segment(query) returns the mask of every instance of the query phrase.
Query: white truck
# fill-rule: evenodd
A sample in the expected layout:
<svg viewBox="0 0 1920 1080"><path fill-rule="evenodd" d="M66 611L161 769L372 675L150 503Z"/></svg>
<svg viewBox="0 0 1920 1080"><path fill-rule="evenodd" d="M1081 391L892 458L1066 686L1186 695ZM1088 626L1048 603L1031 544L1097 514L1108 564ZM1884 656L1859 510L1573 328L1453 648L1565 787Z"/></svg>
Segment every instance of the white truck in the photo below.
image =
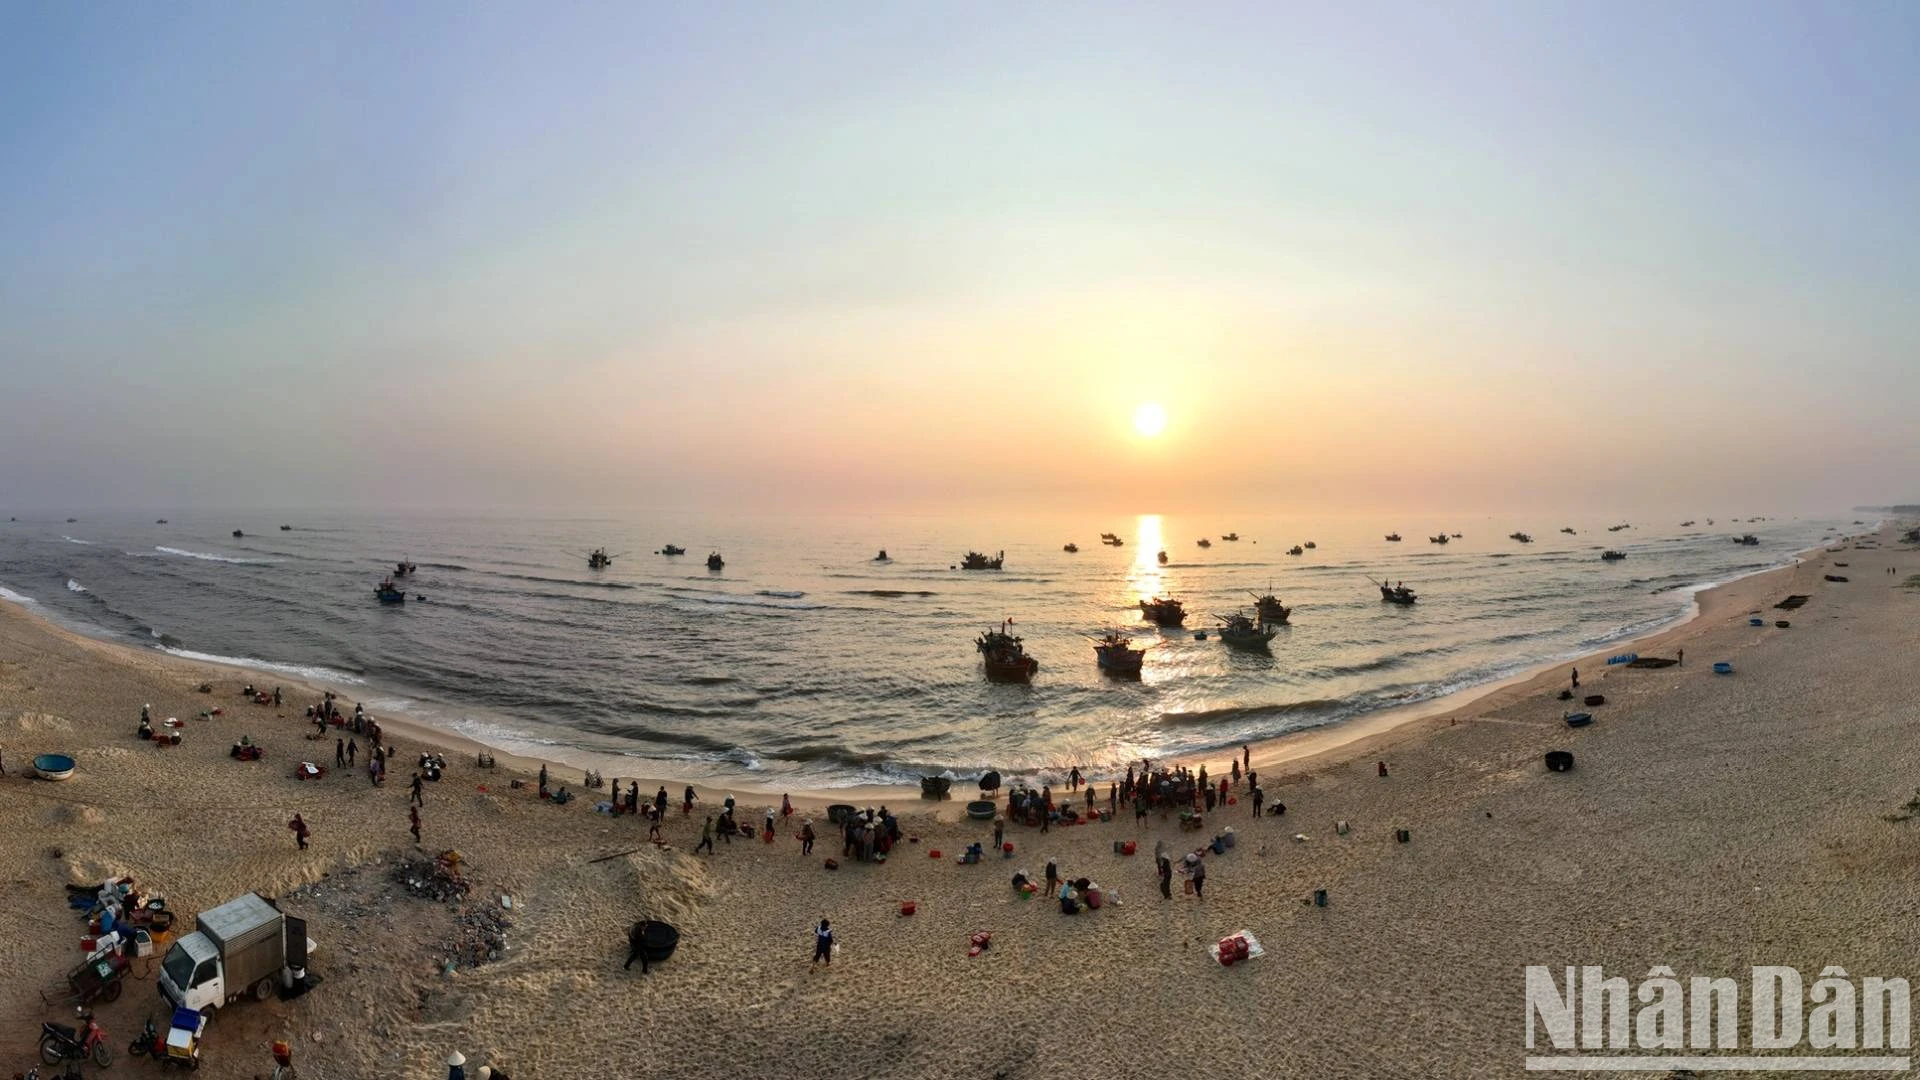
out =
<svg viewBox="0 0 1920 1080"><path fill-rule="evenodd" d="M281 989L290 989L306 980L307 955L317 947L307 938L305 921L285 914L258 894L250 893L199 914L195 932L177 940L162 960L159 984L161 993L175 1006L207 1013L246 994L262 1002Z"/></svg>

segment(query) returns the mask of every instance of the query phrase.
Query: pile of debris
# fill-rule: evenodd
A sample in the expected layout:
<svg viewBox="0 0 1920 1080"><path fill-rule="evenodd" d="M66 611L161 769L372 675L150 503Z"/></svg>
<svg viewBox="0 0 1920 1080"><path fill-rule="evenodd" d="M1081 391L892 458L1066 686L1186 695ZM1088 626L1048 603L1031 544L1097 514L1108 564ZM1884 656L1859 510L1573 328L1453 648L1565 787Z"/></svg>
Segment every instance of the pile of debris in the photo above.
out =
<svg viewBox="0 0 1920 1080"><path fill-rule="evenodd" d="M429 863L422 859L406 858L395 864L391 879L413 896L445 903L465 899L471 886L461 873L461 855L456 851L446 851Z"/></svg>
<svg viewBox="0 0 1920 1080"><path fill-rule="evenodd" d="M502 910L485 904L468 906L457 915L452 938L443 944L442 950L450 965L470 968L501 959L508 948L506 936L513 925Z"/></svg>

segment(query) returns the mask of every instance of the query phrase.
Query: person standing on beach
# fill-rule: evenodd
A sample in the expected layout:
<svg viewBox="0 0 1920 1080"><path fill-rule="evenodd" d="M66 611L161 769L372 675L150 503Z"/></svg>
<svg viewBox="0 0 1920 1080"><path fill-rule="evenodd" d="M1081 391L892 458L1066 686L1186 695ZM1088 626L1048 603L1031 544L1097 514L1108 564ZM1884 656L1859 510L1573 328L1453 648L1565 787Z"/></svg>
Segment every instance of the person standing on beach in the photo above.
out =
<svg viewBox="0 0 1920 1080"><path fill-rule="evenodd" d="M1003 850L1005 823L1004 818L1000 817L996 817L994 823L993 838L994 846L997 851Z"/></svg>
<svg viewBox="0 0 1920 1080"><path fill-rule="evenodd" d="M810 856L816 837L811 821L807 820L803 824L800 836L803 856Z"/></svg>
<svg viewBox="0 0 1920 1080"><path fill-rule="evenodd" d="M1056 860L1049 858L1045 870L1047 884L1046 891L1049 896L1053 895L1057 890L1059 882L1059 875Z"/></svg>
<svg viewBox="0 0 1920 1080"><path fill-rule="evenodd" d="M423 779L421 773L416 770L412 776L409 800L412 805L419 806L424 806L423 789Z"/></svg>
<svg viewBox="0 0 1920 1080"><path fill-rule="evenodd" d="M1231 774L1231 780L1234 785L1238 785L1242 772L1241 765L1238 759L1232 761Z"/></svg>
<svg viewBox="0 0 1920 1080"><path fill-rule="evenodd" d="M1572 689L1577 690L1580 686L1577 666L1571 668L1571 685Z"/></svg>
<svg viewBox="0 0 1920 1080"><path fill-rule="evenodd" d="M421 842L421 821L418 806L409 805L409 811L410 831L416 844Z"/></svg>
<svg viewBox="0 0 1920 1080"><path fill-rule="evenodd" d="M780 813L783 820L791 817L794 812L789 796L783 793Z"/></svg>
<svg viewBox="0 0 1920 1080"><path fill-rule="evenodd" d="M289 829L295 833L298 850L307 850L308 842L310 835L309 827L300 814L296 813L288 825Z"/></svg>
<svg viewBox="0 0 1920 1080"><path fill-rule="evenodd" d="M1250 748L1247 744L1243 744L1242 753L1243 764L1248 772L1251 773L1250 752Z"/></svg>
<svg viewBox="0 0 1920 1080"><path fill-rule="evenodd" d="M713 815L709 814L704 821L700 843L695 847L695 854L704 849L711 855L714 851L713 841L714 821Z"/></svg>
<svg viewBox="0 0 1920 1080"><path fill-rule="evenodd" d="M663 819L669 803L669 796L665 786L661 785L658 789L654 799L655 819Z"/></svg>
<svg viewBox="0 0 1920 1080"><path fill-rule="evenodd" d="M1252 787L1251 792L1253 817L1257 820L1260 816L1262 804L1264 800L1264 794L1263 790L1257 787Z"/></svg>
<svg viewBox="0 0 1920 1080"><path fill-rule="evenodd" d="M1070 768L1069 781L1070 790L1077 790L1081 782L1082 777L1077 765Z"/></svg>
<svg viewBox="0 0 1920 1080"><path fill-rule="evenodd" d="M649 815L649 840L656 843L665 843L662 831L663 817L663 812L654 812Z"/></svg>
<svg viewBox="0 0 1920 1080"><path fill-rule="evenodd" d="M547 798L549 794L548 787L549 780L547 766L543 762L538 774L538 796L543 799Z"/></svg>
<svg viewBox="0 0 1920 1080"><path fill-rule="evenodd" d="M1206 860L1203 856L1196 859L1191 874L1193 889L1196 899L1204 900L1204 886L1207 874L1206 865Z"/></svg>
<svg viewBox="0 0 1920 1080"><path fill-rule="evenodd" d="M1161 892L1164 899L1171 899L1172 863L1163 853L1157 857L1157 868Z"/></svg>
<svg viewBox="0 0 1920 1080"><path fill-rule="evenodd" d="M835 943L829 920L823 918L814 932L815 946L812 963L816 965L824 960L830 968L833 948Z"/></svg>
<svg viewBox="0 0 1920 1080"><path fill-rule="evenodd" d="M357 740L349 738L347 742L347 754L346 763L349 768L354 767L356 763L357 751Z"/></svg>
<svg viewBox="0 0 1920 1080"><path fill-rule="evenodd" d="M629 815L638 813L638 792L637 781L632 781L629 787L626 798L626 811Z"/></svg>
<svg viewBox="0 0 1920 1080"><path fill-rule="evenodd" d="M344 739L336 738L336 767L344 767L346 764Z"/></svg>
<svg viewBox="0 0 1920 1080"><path fill-rule="evenodd" d="M685 789L683 799L683 815L689 815L697 798L694 788L689 784Z"/></svg>

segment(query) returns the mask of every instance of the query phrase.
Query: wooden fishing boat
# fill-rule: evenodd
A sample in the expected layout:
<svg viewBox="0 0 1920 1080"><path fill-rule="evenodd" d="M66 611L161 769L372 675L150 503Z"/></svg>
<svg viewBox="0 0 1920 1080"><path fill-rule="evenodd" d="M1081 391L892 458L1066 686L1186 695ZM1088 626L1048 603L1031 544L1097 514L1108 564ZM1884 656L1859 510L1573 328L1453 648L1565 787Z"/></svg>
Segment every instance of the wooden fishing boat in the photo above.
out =
<svg viewBox="0 0 1920 1080"><path fill-rule="evenodd" d="M1268 594L1254 597L1256 615L1260 623L1268 625L1287 625L1292 610L1281 603L1277 597L1270 592Z"/></svg>
<svg viewBox="0 0 1920 1080"><path fill-rule="evenodd" d="M1401 542L1402 536L1396 532L1387 534L1386 533L1385 540L1389 542Z"/></svg>
<svg viewBox="0 0 1920 1080"><path fill-rule="evenodd" d="M405 603L406 595L404 590L400 589L393 578L389 577L382 580L375 588L374 593L379 602L385 604Z"/></svg>
<svg viewBox="0 0 1920 1080"><path fill-rule="evenodd" d="M657 553L664 556L680 556L686 554L686 548L670 544L665 544Z"/></svg>
<svg viewBox="0 0 1920 1080"><path fill-rule="evenodd" d="M590 569L603 569L609 567L616 556L608 553L605 548L597 548L588 555L588 564Z"/></svg>
<svg viewBox="0 0 1920 1080"><path fill-rule="evenodd" d="M1078 553L1079 549L1076 543L1069 542L1063 546L1062 550L1066 553Z"/></svg>
<svg viewBox="0 0 1920 1080"><path fill-rule="evenodd" d="M1213 545L1209 539L1202 537L1196 541L1196 546L1203 548L1209 548Z"/></svg>
<svg viewBox="0 0 1920 1080"><path fill-rule="evenodd" d="M1532 543L1533 539L1528 533L1518 531L1513 533L1509 534L1509 538L1521 543Z"/></svg>
<svg viewBox="0 0 1920 1080"><path fill-rule="evenodd" d="M1304 554L1305 548L1299 545L1295 545L1285 553L1291 556L1300 556Z"/></svg>
<svg viewBox="0 0 1920 1080"><path fill-rule="evenodd" d="M1025 653L1022 639L1007 632L1008 622L1002 622L1000 629L984 631L976 640L977 650L981 653L984 671L988 681L1028 683L1039 667L1037 661Z"/></svg>
<svg viewBox="0 0 1920 1080"><path fill-rule="evenodd" d="M1220 640L1231 647L1251 651L1265 651L1278 630L1259 624L1244 614L1236 613L1228 616L1216 616L1222 625L1216 633Z"/></svg>
<svg viewBox="0 0 1920 1080"><path fill-rule="evenodd" d="M1429 537L1429 543L1444 545L1450 542L1449 534L1443 533Z"/></svg>
<svg viewBox="0 0 1920 1080"><path fill-rule="evenodd" d="M1236 542L1241 538L1237 532L1230 532L1232 533L1223 534L1221 538L1223 541Z"/></svg>
<svg viewBox="0 0 1920 1080"><path fill-rule="evenodd" d="M721 554L716 551L711 553L707 558L706 564L708 571L719 571L723 569L725 564Z"/></svg>
<svg viewBox="0 0 1920 1080"><path fill-rule="evenodd" d="M1601 558L1604 561L1616 561L1623 560L1627 557L1625 553L1615 550L1610 549L1602 553Z"/></svg>
<svg viewBox="0 0 1920 1080"><path fill-rule="evenodd" d="M1104 673L1112 676L1136 679L1140 677L1146 649L1134 649L1129 640L1118 630L1109 632L1094 645L1098 667Z"/></svg>
<svg viewBox="0 0 1920 1080"><path fill-rule="evenodd" d="M1169 561L1168 553L1164 550L1160 550L1157 555L1157 560L1160 565L1167 565Z"/></svg>
<svg viewBox="0 0 1920 1080"><path fill-rule="evenodd" d="M1182 625L1186 616L1182 602L1176 599L1155 597L1149 600L1140 601L1139 605L1145 618L1162 627L1177 627Z"/></svg>
<svg viewBox="0 0 1920 1080"><path fill-rule="evenodd" d="M992 557L982 553L969 550L959 565L959 569L972 571L985 570L1002 570L1004 561L1004 551Z"/></svg>
<svg viewBox="0 0 1920 1080"><path fill-rule="evenodd" d="M1414 592L1403 585L1395 586L1390 586L1384 583L1378 583L1383 601L1404 606L1411 606L1417 602L1417 596Z"/></svg>

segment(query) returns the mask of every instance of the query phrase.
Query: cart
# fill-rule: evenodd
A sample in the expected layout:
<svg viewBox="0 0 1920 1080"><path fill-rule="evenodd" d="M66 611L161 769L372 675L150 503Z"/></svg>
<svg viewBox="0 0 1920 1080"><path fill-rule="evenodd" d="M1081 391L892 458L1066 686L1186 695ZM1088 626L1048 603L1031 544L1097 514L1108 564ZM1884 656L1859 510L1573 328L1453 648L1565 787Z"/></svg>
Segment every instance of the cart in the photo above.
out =
<svg viewBox="0 0 1920 1080"><path fill-rule="evenodd" d="M41 991L43 1002L49 1006L67 1006L84 1007L96 1001L111 1003L119 997L123 988L122 983L128 971L129 962L115 951L93 956L69 972L64 981Z"/></svg>

